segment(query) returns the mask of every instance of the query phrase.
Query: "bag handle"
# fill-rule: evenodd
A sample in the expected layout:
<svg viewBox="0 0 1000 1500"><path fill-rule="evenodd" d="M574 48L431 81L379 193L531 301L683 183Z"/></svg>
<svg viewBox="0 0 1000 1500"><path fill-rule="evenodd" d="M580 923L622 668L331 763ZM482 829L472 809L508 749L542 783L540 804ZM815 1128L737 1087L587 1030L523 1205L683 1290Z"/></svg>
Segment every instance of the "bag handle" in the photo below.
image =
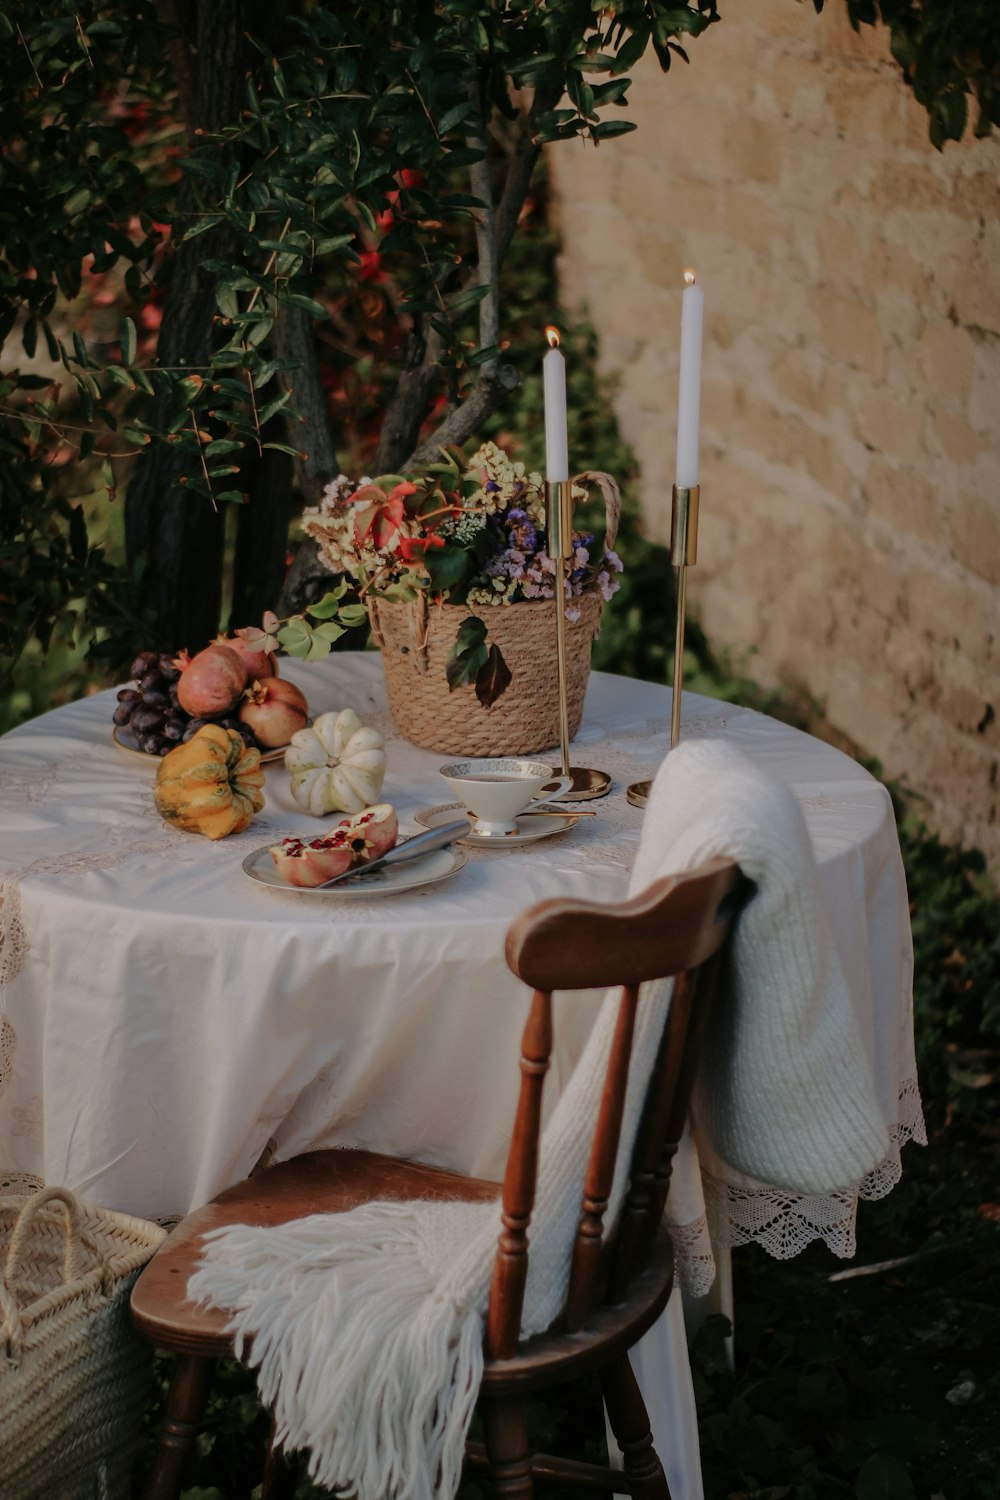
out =
<svg viewBox="0 0 1000 1500"><path fill-rule="evenodd" d="M115 1280L110 1265L93 1239L83 1228L81 1221L82 1208L79 1200L67 1189L49 1185L40 1189L26 1201L20 1211L12 1232L0 1285L0 1338L5 1339L8 1356L16 1361L20 1358L23 1324L19 1307L11 1289L32 1226L40 1211L49 1204L56 1204L62 1209L66 1232L63 1266L63 1283L67 1284L80 1278L85 1273L81 1250L86 1248L94 1258L101 1275L101 1291L107 1295Z"/></svg>
<svg viewBox="0 0 1000 1500"><path fill-rule="evenodd" d="M74 1195L64 1188L49 1186L39 1190L23 1205L12 1233L2 1279L8 1284L12 1284L31 1228L39 1212L50 1202L62 1207L66 1228L66 1239L63 1268L63 1277L66 1282L77 1279L82 1273L81 1248L83 1236L80 1220L81 1211L79 1202Z"/></svg>
<svg viewBox="0 0 1000 1500"><path fill-rule="evenodd" d="M606 550L613 550L617 536L621 512L621 497L618 484L610 474L602 471L585 471L573 477L572 485L588 488L594 484L600 489L604 499L606 527L604 545Z"/></svg>

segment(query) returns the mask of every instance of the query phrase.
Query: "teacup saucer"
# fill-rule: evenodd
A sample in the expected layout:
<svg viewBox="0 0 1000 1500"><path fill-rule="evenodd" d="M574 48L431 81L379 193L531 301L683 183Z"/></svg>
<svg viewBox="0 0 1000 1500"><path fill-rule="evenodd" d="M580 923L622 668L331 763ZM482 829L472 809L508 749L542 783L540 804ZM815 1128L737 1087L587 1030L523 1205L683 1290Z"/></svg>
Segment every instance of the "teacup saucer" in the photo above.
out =
<svg viewBox="0 0 1000 1500"><path fill-rule="evenodd" d="M479 848L515 848L564 831L579 821L572 814L556 815L529 812L518 815L516 831L504 835L488 836L476 833L471 826L468 835L464 835L455 842ZM432 828L442 825L466 811L460 801L423 808L414 814L414 821L423 827Z"/></svg>

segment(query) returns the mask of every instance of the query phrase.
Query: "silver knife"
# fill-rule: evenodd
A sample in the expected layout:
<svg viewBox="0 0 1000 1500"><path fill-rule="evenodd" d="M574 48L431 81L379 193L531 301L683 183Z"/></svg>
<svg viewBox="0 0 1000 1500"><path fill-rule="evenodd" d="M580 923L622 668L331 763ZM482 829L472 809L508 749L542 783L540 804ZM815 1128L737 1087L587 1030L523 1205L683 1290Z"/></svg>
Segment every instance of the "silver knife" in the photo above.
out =
<svg viewBox="0 0 1000 1500"><path fill-rule="evenodd" d="M383 855L365 864L357 866L320 884L312 889L325 890L351 880L363 878L369 873L385 866L403 862L448 846L460 837L469 835L471 825L468 818L463 818L427 831L397 843Z"/></svg>

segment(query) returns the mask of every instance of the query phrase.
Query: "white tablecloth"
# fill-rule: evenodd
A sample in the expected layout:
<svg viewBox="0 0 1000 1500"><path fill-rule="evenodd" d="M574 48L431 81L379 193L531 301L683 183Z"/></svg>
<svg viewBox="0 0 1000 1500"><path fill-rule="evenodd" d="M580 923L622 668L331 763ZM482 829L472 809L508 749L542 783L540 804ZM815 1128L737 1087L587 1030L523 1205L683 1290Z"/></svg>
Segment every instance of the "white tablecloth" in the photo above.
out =
<svg viewBox="0 0 1000 1500"><path fill-rule="evenodd" d="M512 919L530 903L555 894L613 900L624 893L643 815L624 798L628 782L651 777L667 749L670 695L665 688L595 673L571 759L611 772L615 790L572 829L518 850L475 850L451 880L412 893L345 900L265 889L242 873L243 856L289 832L314 835L321 825L295 807L283 767L268 768L265 810L244 834L213 843L163 825L151 798L156 761L124 752L111 741L112 691L44 715L0 740L0 1018L0 1168L9 1179L59 1182L108 1207L164 1220L182 1214L248 1173L270 1141L278 1158L329 1143L387 1150L483 1176L500 1175L516 1091L519 1040L528 998L503 964L503 937ZM685 694L681 736L722 734L792 788L806 813L831 922L893 1143L889 1158L857 1191L877 1197L898 1179L901 1142L922 1132L912 1044L910 940L905 887L890 801L885 789L843 753L757 713ZM804 1197L736 1178L687 1149L680 1162L668 1212L690 1287L702 1290L712 1271L703 1185L717 1244L753 1239L782 1256L820 1235L838 1255L851 1254L857 1193ZM313 713L351 706L390 738L385 797L398 808L402 833L418 831L412 815L449 797L436 769L445 759L393 737L377 654L353 653L282 669L305 689ZM556 1057L548 1088L554 1102L594 1013L590 998L558 1004ZM696 1451L678 1455L682 1495L700 1495Z"/></svg>

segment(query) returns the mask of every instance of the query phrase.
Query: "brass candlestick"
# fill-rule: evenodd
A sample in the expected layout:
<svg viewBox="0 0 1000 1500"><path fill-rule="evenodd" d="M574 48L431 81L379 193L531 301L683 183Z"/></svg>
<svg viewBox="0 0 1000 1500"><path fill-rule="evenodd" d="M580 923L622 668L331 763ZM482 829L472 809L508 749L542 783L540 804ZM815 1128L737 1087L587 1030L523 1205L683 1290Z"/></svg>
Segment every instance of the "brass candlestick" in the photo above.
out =
<svg viewBox="0 0 1000 1500"><path fill-rule="evenodd" d="M563 481L546 481L546 503L548 527L558 565L556 579L557 660L560 720L560 767L553 769L572 778L573 787L558 798L559 802L571 802L594 799L607 794L611 786L611 776L604 771L591 768L571 766L569 760L569 720L567 679L565 582L567 559L572 558L572 484L568 479Z"/></svg>
<svg viewBox="0 0 1000 1500"><path fill-rule="evenodd" d="M700 492L700 486L682 487L674 485L672 493L672 513L670 547L671 561L676 570L677 590L670 748L675 748L679 742L682 693L686 598L686 581L687 567L696 564ZM627 787L627 799L632 805L644 807L648 798L651 782L642 780Z"/></svg>

